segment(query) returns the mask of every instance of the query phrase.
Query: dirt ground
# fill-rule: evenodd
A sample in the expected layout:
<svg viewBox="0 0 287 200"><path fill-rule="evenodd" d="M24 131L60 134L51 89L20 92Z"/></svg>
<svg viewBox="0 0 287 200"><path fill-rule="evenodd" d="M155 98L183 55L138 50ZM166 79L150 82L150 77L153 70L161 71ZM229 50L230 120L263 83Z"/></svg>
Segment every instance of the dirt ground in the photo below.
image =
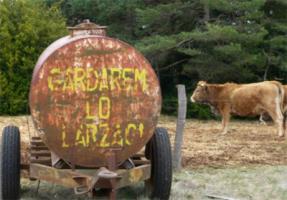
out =
<svg viewBox="0 0 287 200"><path fill-rule="evenodd" d="M282 165L287 164L287 138L279 138L276 132L276 128L273 124L265 125L261 124L257 121L239 121L231 120L229 133L226 135L221 135L221 125L220 121L208 121L192 120L188 119L185 124L184 141L182 149L183 155L183 159L182 160L183 166L196 168L206 166L216 167L229 166L238 166L254 164ZM27 161L28 155L29 137L36 135L31 118L27 116L20 116L18 117L0 117L0 130L2 133L2 129L5 125L12 124L19 126L21 132L22 148L22 162ZM176 117L161 116L158 126L164 127L168 129L171 142L173 145L176 127Z"/></svg>
<svg viewBox="0 0 287 200"><path fill-rule="evenodd" d="M265 200L274 199L283 200L287 199L287 157L286 153L287 147L287 137L280 139L276 133L276 127L272 125L263 125L256 121L231 121L229 134L225 135L220 135L221 127L220 121L211 121L187 120L184 135L184 141L182 149L184 170L178 173L174 173L171 195L171 199L194 199L196 200L209 199L256 200ZM66 188L42 181L39 188L39 192L37 194L37 181L33 181L23 178L21 181L22 189L21 193L22 199L45 199L49 200L56 199L87 199L87 195L79 196L74 195L72 189ZM28 158L28 150L29 138L36 133L33 127L31 119L26 116L20 116L18 117L0 117L0 132L5 125L12 124L19 126L21 132L22 142L22 162L27 162ZM142 183L134 186L121 189L118 194L118 199L147 199L143 194L144 188ZM176 117L161 116L158 126L167 128L170 134L170 138L172 143L174 142L174 135L176 127Z"/></svg>
<svg viewBox="0 0 287 200"><path fill-rule="evenodd" d="M206 166L218 167L223 166L236 166L252 164L257 164L280 165L287 164L287 156L286 152L287 148L287 138L279 138L276 132L276 127L272 123L268 125L259 124L259 121L237 121L231 120L230 127L230 131L225 135L221 135L221 125L220 121L211 121L187 120L185 127L183 148L183 165L195 167ZM168 128L171 135L171 141L173 143L176 124L176 119L172 117L163 116L160 121L159 125Z"/></svg>

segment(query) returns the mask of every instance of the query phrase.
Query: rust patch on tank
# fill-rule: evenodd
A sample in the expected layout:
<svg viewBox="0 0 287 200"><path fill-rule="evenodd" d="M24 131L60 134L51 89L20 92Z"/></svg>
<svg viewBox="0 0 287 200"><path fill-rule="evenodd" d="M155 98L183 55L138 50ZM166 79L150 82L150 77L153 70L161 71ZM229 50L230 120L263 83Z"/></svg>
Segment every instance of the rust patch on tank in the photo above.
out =
<svg viewBox="0 0 287 200"><path fill-rule="evenodd" d="M48 48L39 59L34 71L30 92L30 107L35 126L42 133L44 141L51 150L65 160L77 165L95 167L107 165L106 157L111 149L115 151L118 164L137 152L145 145L153 134L161 108L161 96L158 80L150 64L139 52L129 45L116 39L103 36L96 36L88 35L61 39L52 44L52 48Z"/></svg>

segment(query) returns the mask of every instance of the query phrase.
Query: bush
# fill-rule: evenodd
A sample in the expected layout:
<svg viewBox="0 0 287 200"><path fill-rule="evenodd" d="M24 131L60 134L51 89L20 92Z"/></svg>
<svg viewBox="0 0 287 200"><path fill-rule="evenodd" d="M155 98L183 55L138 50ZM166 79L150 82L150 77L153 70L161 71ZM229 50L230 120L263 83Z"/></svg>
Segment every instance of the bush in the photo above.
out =
<svg viewBox="0 0 287 200"><path fill-rule="evenodd" d="M65 18L61 14L60 10L55 6L47 7L41 0L4 0L0 2L0 83L0 115L7 114L13 115L27 113L28 111L28 92L34 66L42 51L52 42L56 39L66 34Z"/></svg>
<svg viewBox="0 0 287 200"><path fill-rule="evenodd" d="M204 119L215 119L215 115L211 113L209 106L205 105L201 105L189 102L187 105L187 118L191 118Z"/></svg>
<svg viewBox="0 0 287 200"><path fill-rule="evenodd" d="M204 119L204 120L209 119L214 119L216 118L214 114L211 113L209 106L205 105L202 105L190 102L189 97L187 100L187 118L191 118ZM166 96L163 98L162 113L165 114L170 115L177 116L178 103L177 102L177 96L175 95L173 96Z"/></svg>

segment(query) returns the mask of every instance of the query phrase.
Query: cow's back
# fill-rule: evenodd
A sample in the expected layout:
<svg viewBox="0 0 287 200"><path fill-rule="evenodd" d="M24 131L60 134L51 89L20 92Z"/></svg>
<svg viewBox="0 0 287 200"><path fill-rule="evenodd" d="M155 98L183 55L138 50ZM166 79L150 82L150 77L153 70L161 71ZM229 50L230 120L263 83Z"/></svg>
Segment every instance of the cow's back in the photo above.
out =
<svg viewBox="0 0 287 200"><path fill-rule="evenodd" d="M233 91L230 98L231 106L231 112L238 115L245 116L253 116L258 115L262 113L267 110L269 105L274 104L275 97L276 98L280 98L279 95L279 85L276 84L268 81L263 82L247 84L243 84L238 88Z"/></svg>

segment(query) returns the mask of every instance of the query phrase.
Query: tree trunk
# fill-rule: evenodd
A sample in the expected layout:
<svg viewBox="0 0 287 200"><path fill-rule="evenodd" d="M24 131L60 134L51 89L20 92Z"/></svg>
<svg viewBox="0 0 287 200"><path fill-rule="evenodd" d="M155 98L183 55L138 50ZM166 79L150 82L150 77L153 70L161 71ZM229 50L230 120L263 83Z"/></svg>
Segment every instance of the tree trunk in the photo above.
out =
<svg viewBox="0 0 287 200"><path fill-rule="evenodd" d="M265 69L263 80L266 81L267 79L267 77L270 65L268 64L266 68Z"/></svg>
<svg viewBox="0 0 287 200"><path fill-rule="evenodd" d="M208 2L206 1L204 4L204 21L205 23L209 21L210 19L210 11Z"/></svg>

